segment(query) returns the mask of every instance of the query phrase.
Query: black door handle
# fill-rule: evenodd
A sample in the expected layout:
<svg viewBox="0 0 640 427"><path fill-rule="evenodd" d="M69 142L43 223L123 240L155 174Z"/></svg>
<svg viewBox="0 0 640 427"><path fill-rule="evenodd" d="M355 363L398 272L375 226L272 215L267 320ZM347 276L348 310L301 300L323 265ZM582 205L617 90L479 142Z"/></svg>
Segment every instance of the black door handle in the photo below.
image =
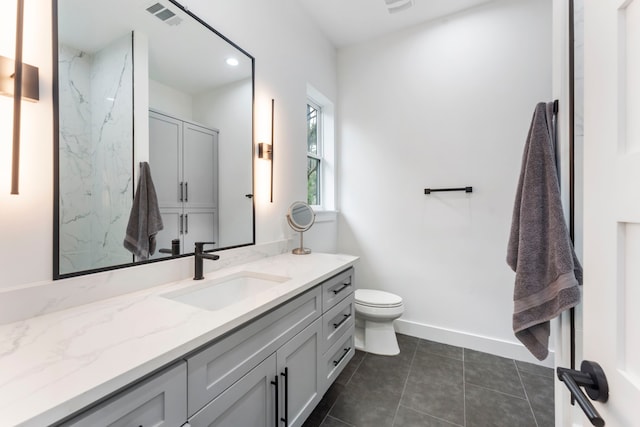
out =
<svg viewBox="0 0 640 427"><path fill-rule="evenodd" d="M565 384L593 426L600 427L604 426L605 422L589 400L579 387L584 387L587 395L593 400L605 403L608 399L608 383L604 372L598 363L585 360L581 363L581 370L579 371L560 367L556 368L558 377Z"/></svg>
<svg viewBox="0 0 640 427"><path fill-rule="evenodd" d="M288 427L288 367L285 367L284 373L280 373L284 378L285 382L284 387L284 416L279 419L284 423L285 427Z"/></svg>
<svg viewBox="0 0 640 427"><path fill-rule="evenodd" d="M271 381L271 384L275 386L275 422L274 427L278 426L279 418L279 394L278 379L278 375L275 375L274 380L275 381Z"/></svg>

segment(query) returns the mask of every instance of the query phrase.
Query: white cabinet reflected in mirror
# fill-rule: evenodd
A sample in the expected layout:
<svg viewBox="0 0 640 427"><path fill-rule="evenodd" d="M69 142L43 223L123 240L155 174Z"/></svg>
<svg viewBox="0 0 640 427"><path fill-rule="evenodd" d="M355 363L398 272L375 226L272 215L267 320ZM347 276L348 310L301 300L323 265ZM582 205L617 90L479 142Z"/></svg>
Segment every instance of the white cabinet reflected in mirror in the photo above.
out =
<svg viewBox="0 0 640 427"><path fill-rule="evenodd" d="M54 279L129 266L138 262L123 244L141 162L149 162L164 226L156 237L156 251L150 258L155 260L193 253L193 241L216 241L215 248L220 249L254 244L253 167L252 135L253 131L254 59L174 1L136 0L54 0L54 40L59 45L53 60L57 78L54 90L54 114L56 146L54 228ZM228 65L229 58L235 58L237 65Z"/></svg>

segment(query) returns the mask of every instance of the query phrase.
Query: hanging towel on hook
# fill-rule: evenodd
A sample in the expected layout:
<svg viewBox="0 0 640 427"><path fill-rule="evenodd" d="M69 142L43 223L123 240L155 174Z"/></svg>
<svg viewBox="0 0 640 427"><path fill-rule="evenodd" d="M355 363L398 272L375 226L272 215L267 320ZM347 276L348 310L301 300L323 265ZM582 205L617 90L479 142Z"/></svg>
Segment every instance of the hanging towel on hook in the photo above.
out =
<svg viewBox="0 0 640 427"><path fill-rule="evenodd" d="M156 193L151 176L150 168L148 162L140 162L140 174L138 184L130 214L129 220L124 241L124 247L135 255L140 260L146 260L155 252L156 244L155 238L157 233L163 229L163 225Z"/></svg>
<svg viewBox="0 0 640 427"><path fill-rule="evenodd" d="M538 360L547 358L550 330L550 320L581 301L582 268L576 256L568 232L562 206L555 154L553 120L553 103L539 103L536 107L525 145L515 202L507 253L507 263L515 273L513 328L516 336Z"/></svg>

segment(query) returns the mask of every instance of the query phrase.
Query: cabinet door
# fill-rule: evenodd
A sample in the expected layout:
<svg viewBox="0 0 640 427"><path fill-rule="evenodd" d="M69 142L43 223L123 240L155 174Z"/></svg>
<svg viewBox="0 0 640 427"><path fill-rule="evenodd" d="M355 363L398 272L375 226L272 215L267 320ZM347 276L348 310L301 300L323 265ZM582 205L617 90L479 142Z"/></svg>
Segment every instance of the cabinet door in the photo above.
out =
<svg viewBox="0 0 640 427"><path fill-rule="evenodd" d="M276 372L276 354L272 355L266 359L192 417L188 420L192 427L271 427L275 425L277 415L276 406L277 379Z"/></svg>
<svg viewBox="0 0 640 427"><path fill-rule="evenodd" d="M184 188L181 188L182 176L182 122L178 120L153 112L149 112L149 161L153 182L156 190L159 206L164 207L181 207Z"/></svg>
<svg viewBox="0 0 640 427"><path fill-rule="evenodd" d="M183 164L183 178L185 182L185 208L212 208L217 205L218 187L218 159L217 132L184 121L183 138L183 153L184 157Z"/></svg>
<svg viewBox="0 0 640 427"><path fill-rule="evenodd" d="M284 426L293 427L301 426L320 400L322 396L324 382L320 371L321 363L320 359L322 336L322 319L318 319L280 348L277 352L277 361L281 384L281 398L280 411Z"/></svg>
<svg viewBox="0 0 640 427"><path fill-rule="evenodd" d="M208 245L204 248L207 250L218 247L217 216L215 210L189 210L185 209L184 214L184 249L185 253L194 252L194 243L197 241L216 242L216 245Z"/></svg>
<svg viewBox="0 0 640 427"><path fill-rule="evenodd" d="M184 424L186 417L186 363L181 361L177 365L138 384L109 399L105 402L73 419L63 424L64 427L93 427L97 426L124 427L138 426L145 427L178 427Z"/></svg>

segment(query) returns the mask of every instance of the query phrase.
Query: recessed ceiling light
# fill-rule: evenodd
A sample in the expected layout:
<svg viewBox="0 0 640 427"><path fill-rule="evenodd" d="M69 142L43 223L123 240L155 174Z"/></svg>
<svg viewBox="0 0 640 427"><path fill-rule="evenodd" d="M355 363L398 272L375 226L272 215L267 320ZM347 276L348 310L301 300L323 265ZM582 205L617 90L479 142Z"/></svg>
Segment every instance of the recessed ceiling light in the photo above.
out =
<svg viewBox="0 0 640 427"><path fill-rule="evenodd" d="M226 61L227 65L232 66L237 66L239 65L239 61L235 58L234 57L230 57L226 59Z"/></svg>

